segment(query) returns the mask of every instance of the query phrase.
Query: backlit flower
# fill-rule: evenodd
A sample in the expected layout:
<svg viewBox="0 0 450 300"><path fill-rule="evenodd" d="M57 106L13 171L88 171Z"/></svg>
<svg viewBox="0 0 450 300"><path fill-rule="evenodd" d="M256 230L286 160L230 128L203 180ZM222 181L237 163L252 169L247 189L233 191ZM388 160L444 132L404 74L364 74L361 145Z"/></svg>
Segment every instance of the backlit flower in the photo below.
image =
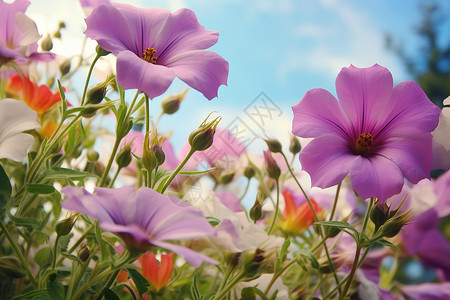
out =
<svg viewBox="0 0 450 300"><path fill-rule="evenodd" d="M307 92L299 103L294 106L293 133L299 137L314 138L300 153L300 161L304 170L310 174L312 185L324 188L338 184L349 174L352 185L357 194L363 198L376 197L383 201L387 198L400 192L404 183L404 178L414 183L424 178L428 178L431 166L431 131L437 126L440 109L432 104L418 84L412 81L403 82L394 87L391 73L385 68L377 65L367 68L357 68L353 66L342 69L336 80L336 88L339 101L328 91L321 89L313 89Z"/></svg>
<svg viewBox="0 0 450 300"><path fill-rule="evenodd" d="M179 199L160 194L151 189L143 187L135 191L131 185L116 189L101 188L97 187L93 195L82 188L67 186L62 191L68 199L62 203L62 207L82 213L98 219L100 227L105 230L115 233L122 238L127 246L144 251L156 246L168 249L184 257L186 261L197 267L204 261L210 263L216 263L216 261L210 258L185 247L166 242L166 240L184 240L198 238L214 234L214 230L205 218L201 211L184 203Z"/></svg>
<svg viewBox="0 0 450 300"><path fill-rule="evenodd" d="M146 279L150 281L157 291L164 287L168 282L172 273L173 267L173 253L167 254L161 254L161 260L159 263L153 252L149 252L142 255L139 260L140 261L143 275Z"/></svg>
<svg viewBox="0 0 450 300"><path fill-rule="evenodd" d="M165 92L176 76L209 99L216 97L219 86L227 83L228 71L228 62L214 52L205 50L217 43L218 35L217 31L209 31L199 24L194 12L188 9L181 9L173 13L165 9L153 8L138 8L125 4L115 3L111 5L103 5L97 6L86 20L87 26L86 35L92 39L96 40L101 47L117 56L116 66L118 83L126 89L138 89L144 92L151 98L158 96Z"/></svg>
<svg viewBox="0 0 450 300"><path fill-rule="evenodd" d="M24 14L30 3L28 0L17 0L12 3L6 3L2 0L0 2L0 66L5 63L12 61L21 64L25 63L31 60L36 60L47 61L54 58L54 54L46 52L37 52L38 45L37 42L40 38L37 28L33 20Z"/></svg>
<svg viewBox="0 0 450 300"><path fill-rule="evenodd" d="M42 114L51 108L54 104L58 103L61 99L59 92L54 93L45 85L38 85L25 76L21 77L17 75L14 75L9 78L7 86L6 91L14 96L15 98L20 99L26 103L31 109L35 110L38 114Z"/></svg>
<svg viewBox="0 0 450 300"><path fill-rule="evenodd" d="M4 99L0 101L0 158L7 158L16 161L21 161L25 158L29 146L33 143L34 139L31 135L22 132L40 127L39 126L36 113L32 110L23 102L12 99Z"/></svg>
<svg viewBox="0 0 450 300"><path fill-rule="evenodd" d="M314 223L314 215L308 203L304 199L303 203L299 203L299 199L295 199L290 190L284 190L282 193L284 197L285 203L285 207L283 212L283 216L284 220L281 224L281 228L285 231L289 233L296 234L302 233L306 229ZM321 210L320 206L313 200L311 198L311 203L316 213L320 212Z"/></svg>

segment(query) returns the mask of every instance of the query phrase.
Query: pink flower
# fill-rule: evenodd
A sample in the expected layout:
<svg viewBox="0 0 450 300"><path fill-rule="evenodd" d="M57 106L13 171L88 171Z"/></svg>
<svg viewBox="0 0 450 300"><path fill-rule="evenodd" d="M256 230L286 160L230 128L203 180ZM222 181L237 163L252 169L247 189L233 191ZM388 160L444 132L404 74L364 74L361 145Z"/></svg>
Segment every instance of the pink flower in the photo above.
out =
<svg viewBox="0 0 450 300"><path fill-rule="evenodd" d="M2 0L0 2L0 66L11 61L21 64L34 60L43 61L47 61L53 59L55 55L48 52L37 53L38 46L37 42L40 38L37 28L33 20L24 14L30 2L26 0L17 0L12 3L6 3Z"/></svg>
<svg viewBox="0 0 450 300"><path fill-rule="evenodd" d="M151 8L138 8L125 4L114 3L113 5L98 5L86 20L87 26L86 35L92 39L96 40L101 47L117 56L117 62L116 66L118 83L126 89L138 89L144 92L151 98L157 97L165 92L176 76L193 88L201 92L208 99L216 98L219 85L227 85L228 69L228 62L214 52L203 50L216 44L218 37L218 33L214 31L209 31L199 24L194 12L188 9L181 9L173 13L165 9Z"/></svg>
<svg viewBox="0 0 450 300"><path fill-rule="evenodd" d="M414 183L429 176L431 165L431 131L437 126L440 109L431 102L418 84L412 81L403 82L394 87L391 72L382 66L376 65L368 68L357 68L353 66L342 69L336 80L336 88L339 101L327 91L322 89L314 89L307 92L299 103L293 107L294 116L292 132L299 137L314 138L300 153L300 161L304 170L310 174L312 185L324 188L338 184L348 175L357 194L363 198L376 197L383 201L389 197L400 192L404 183L404 178Z"/></svg>

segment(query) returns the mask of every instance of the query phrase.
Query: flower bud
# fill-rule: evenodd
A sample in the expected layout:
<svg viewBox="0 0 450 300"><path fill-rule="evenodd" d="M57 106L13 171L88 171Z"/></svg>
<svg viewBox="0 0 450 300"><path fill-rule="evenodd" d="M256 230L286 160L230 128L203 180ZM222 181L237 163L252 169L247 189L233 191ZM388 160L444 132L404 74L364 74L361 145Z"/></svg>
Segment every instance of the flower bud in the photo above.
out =
<svg viewBox="0 0 450 300"><path fill-rule="evenodd" d="M197 151L203 151L207 149L212 145L215 132L217 126L221 119L221 117L216 117L212 122L207 122L207 117L200 126L191 133L188 140L191 148Z"/></svg>
<svg viewBox="0 0 450 300"><path fill-rule="evenodd" d="M249 215L252 221L256 223L259 220L263 218L262 208L263 204L263 200L260 193L258 193L258 195L253 206L252 207L249 212Z"/></svg>
<svg viewBox="0 0 450 300"><path fill-rule="evenodd" d="M291 137L289 149L290 152L295 155L295 154L299 153L301 149L301 145L297 137L293 135Z"/></svg>
<svg viewBox="0 0 450 300"><path fill-rule="evenodd" d="M282 151L282 146L280 142L278 140L274 139L266 139L265 141L269 149L272 153L281 153Z"/></svg>
<svg viewBox="0 0 450 300"><path fill-rule="evenodd" d="M264 156L266 165L266 169L269 177L274 179L278 179L279 178L281 174L281 170L272 156L270 151L266 150L265 152L264 150Z"/></svg>
<svg viewBox="0 0 450 300"><path fill-rule="evenodd" d="M99 153L93 149L89 149L87 153L87 157L88 161L93 162L97 161L99 158Z"/></svg>
<svg viewBox="0 0 450 300"><path fill-rule="evenodd" d="M254 250L245 250L242 254L240 260L240 268L242 271L242 273L246 279L252 279L260 275L268 266L271 261L266 258L265 254L265 250L258 248Z"/></svg>
<svg viewBox="0 0 450 300"><path fill-rule="evenodd" d="M151 173L152 170L157 168L164 163L165 159L165 154L163 151L161 146L162 142L162 138L158 140L156 129L154 129L150 137L150 132L147 132L144 139L142 163L147 171Z"/></svg>
<svg viewBox="0 0 450 300"><path fill-rule="evenodd" d="M86 96L87 102L88 103L93 104L97 104L101 102L104 98L106 94L106 87L103 82L95 85L90 88L89 89Z"/></svg>
<svg viewBox="0 0 450 300"><path fill-rule="evenodd" d="M168 114L172 114L176 112L177 112L184 97L188 90L187 88L185 91L179 94L169 96L163 99L161 103L163 113Z"/></svg>
<svg viewBox="0 0 450 300"><path fill-rule="evenodd" d="M48 34L42 41L41 45L42 49L42 50L46 51L50 51L53 47L53 45L51 37Z"/></svg>
<svg viewBox="0 0 450 300"><path fill-rule="evenodd" d="M60 70L62 76L63 76L69 73L70 71L71 66L71 62L70 58L68 59L67 59L59 66L59 70Z"/></svg>
<svg viewBox="0 0 450 300"><path fill-rule="evenodd" d="M85 245L83 245L79 250L77 253L77 255L80 259L83 262L87 261L90 255L90 251L88 247Z"/></svg>
<svg viewBox="0 0 450 300"><path fill-rule="evenodd" d="M87 104L80 113L81 116L85 118L90 118L96 115L97 111L104 108L107 108L114 104L113 100L109 102L98 104Z"/></svg>
<svg viewBox="0 0 450 300"><path fill-rule="evenodd" d="M75 222L76 216L77 215L71 215L71 216L56 223L55 228L55 230L58 236L64 236L68 234L69 234L72 229Z"/></svg>
<svg viewBox="0 0 450 300"><path fill-rule="evenodd" d="M61 21L60 21L58 25L59 29L66 28L66 26L65 22Z"/></svg>
<svg viewBox="0 0 450 300"><path fill-rule="evenodd" d="M128 143L121 149L116 157L116 162L119 168L127 167L131 162L132 160L131 147L131 143Z"/></svg>
<svg viewBox="0 0 450 300"><path fill-rule="evenodd" d="M385 202L380 202L382 201L377 200L370 213L370 217L371 221L375 224L375 231L377 231L390 217L390 212L389 214L390 209L386 204Z"/></svg>
<svg viewBox="0 0 450 300"><path fill-rule="evenodd" d="M230 183L233 179L235 174L233 173L235 172L229 172L227 173L226 173L220 176L219 180L218 180L220 184L221 184L225 185Z"/></svg>
<svg viewBox="0 0 450 300"><path fill-rule="evenodd" d="M391 218L384 223L380 228L379 233L377 236L385 237L389 237L390 238L395 236L399 233L403 226L407 224L412 218L411 210L408 210L408 211L396 217L392 218Z"/></svg>
<svg viewBox="0 0 450 300"><path fill-rule="evenodd" d="M248 165L244 170L244 176L249 179L250 179L255 176L256 171L255 170L251 165Z"/></svg>
<svg viewBox="0 0 450 300"><path fill-rule="evenodd" d="M97 55L101 57L101 56L105 56L112 52L110 52L106 50L105 50L98 45L97 44L96 49Z"/></svg>

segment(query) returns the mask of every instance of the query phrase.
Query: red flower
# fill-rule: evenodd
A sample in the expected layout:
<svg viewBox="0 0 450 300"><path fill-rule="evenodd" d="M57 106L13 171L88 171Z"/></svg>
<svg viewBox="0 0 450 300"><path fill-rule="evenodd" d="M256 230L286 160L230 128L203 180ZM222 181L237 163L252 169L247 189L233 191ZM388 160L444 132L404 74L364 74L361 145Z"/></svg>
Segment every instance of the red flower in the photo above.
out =
<svg viewBox="0 0 450 300"><path fill-rule="evenodd" d="M158 291L165 286L168 282L170 278L173 268L173 253L161 255L161 261L159 264L153 252L143 254L140 258L140 261L144 277L151 282L154 287Z"/></svg>
<svg viewBox="0 0 450 300"><path fill-rule="evenodd" d="M19 75L15 75L10 77L6 88L6 91L16 97L25 102L28 106L39 114L43 114L48 110L55 104L61 100L59 93L52 93L50 89L45 85L38 85L25 76L24 75L22 79Z"/></svg>
<svg viewBox="0 0 450 300"><path fill-rule="evenodd" d="M284 231L294 234L299 234L310 226L314 223L314 216L312 211L309 205L306 201L301 205L296 202L292 194L289 190L284 190L282 193L284 197L285 201L285 207L283 213L284 220L281 226ZM321 211L320 207L315 201L311 199L312 206L317 213Z"/></svg>

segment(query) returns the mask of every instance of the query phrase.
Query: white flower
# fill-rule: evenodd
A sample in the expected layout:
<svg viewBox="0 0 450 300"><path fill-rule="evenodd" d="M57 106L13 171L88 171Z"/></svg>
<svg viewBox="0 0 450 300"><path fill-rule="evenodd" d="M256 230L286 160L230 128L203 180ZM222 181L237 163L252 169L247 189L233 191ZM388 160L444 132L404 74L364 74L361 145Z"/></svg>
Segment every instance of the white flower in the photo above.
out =
<svg viewBox="0 0 450 300"><path fill-rule="evenodd" d="M5 158L17 161L22 161L27 154L27 150L34 140L32 136L23 132L27 130L35 129L39 127L39 123L37 121L37 113L30 108L23 102L12 99L4 99L0 101L0 158Z"/></svg>

